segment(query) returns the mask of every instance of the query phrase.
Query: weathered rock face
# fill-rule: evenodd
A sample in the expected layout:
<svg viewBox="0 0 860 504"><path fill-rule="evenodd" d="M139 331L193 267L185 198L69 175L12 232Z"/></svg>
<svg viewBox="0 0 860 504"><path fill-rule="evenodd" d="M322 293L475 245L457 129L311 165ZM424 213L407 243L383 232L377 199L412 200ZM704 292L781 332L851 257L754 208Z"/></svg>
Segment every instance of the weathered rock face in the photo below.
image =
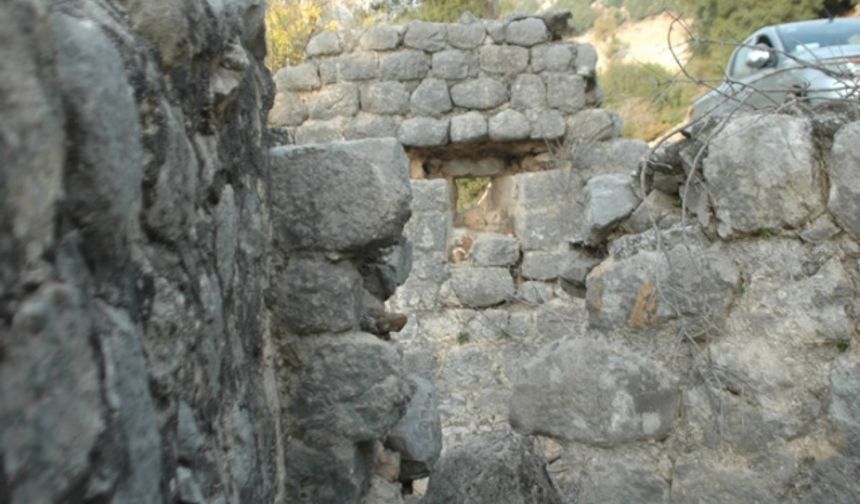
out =
<svg viewBox="0 0 860 504"><path fill-rule="evenodd" d="M475 439L469 444L450 451L440 460L422 503L427 504L458 503L478 503L521 504L534 503L559 504L564 501L549 477L542 458L538 455L530 441L515 434L496 434L485 438Z"/></svg>
<svg viewBox="0 0 860 504"><path fill-rule="evenodd" d="M11 503L54 502L273 502L281 486L277 459L282 456L278 399L267 386L273 378L263 302L266 274L268 210L265 115L274 90L263 64L263 1L187 2L121 2L17 0L0 4L0 108L5 119L0 128L0 330L3 347L0 358L0 500Z"/></svg>
<svg viewBox="0 0 860 504"><path fill-rule="evenodd" d="M557 139L580 128L579 121L573 120L576 113L594 103L594 63L591 47L558 40L567 25L563 17L528 16L501 22L464 18L461 22L448 24L415 21L404 27L381 27L316 35L306 47L307 61L281 70L275 79L278 84L277 104L268 118L273 125L286 128L297 143L313 143L347 139L394 136L406 146L427 148L468 142ZM393 128L366 128L368 121L389 123Z"/></svg>

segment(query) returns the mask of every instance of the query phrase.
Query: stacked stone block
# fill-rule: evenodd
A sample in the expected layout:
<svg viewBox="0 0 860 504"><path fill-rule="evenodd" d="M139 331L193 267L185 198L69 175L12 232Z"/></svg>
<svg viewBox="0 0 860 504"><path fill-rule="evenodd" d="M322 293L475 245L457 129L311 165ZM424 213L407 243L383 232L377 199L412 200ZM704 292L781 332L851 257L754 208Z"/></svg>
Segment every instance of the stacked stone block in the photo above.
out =
<svg viewBox="0 0 860 504"><path fill-rule="evenodd" d="M595 103L594 72L597 57L591 46L562 41L552 17L520 17L501 22L464 17L461 22L449 24L416 21L402 27L381 25L362 31L326 32L313 37L306 48L306 62L284 68L275 77L278 90L275 105L269 117L272 125L288 129L297 144L392 136L408 147L431 147L479 141L540 141L560 138L576 126L570 125L571 116Z"/></svg>

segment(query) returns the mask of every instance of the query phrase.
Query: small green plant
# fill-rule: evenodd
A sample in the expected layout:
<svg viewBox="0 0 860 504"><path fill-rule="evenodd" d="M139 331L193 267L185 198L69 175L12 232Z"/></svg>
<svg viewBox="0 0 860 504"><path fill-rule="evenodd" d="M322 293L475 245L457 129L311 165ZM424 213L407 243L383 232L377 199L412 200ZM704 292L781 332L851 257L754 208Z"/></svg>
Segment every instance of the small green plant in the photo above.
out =
<svg viewBox="0 0 860 504"><path fill-rule="evenodd" d="M773 232L770 230L766 229L761 232L761 238L765 240L770 240L773 236Z"/></svg>
<svg viewBox="0 0 860 504"><path fill-rule="evenodd" d="M457 340L460 345L466 344L470 341L471 337L470 333L466 331L461 331L457 336Z"/></svg>
<svg viewBox="0 0 860 504"><path fill-rule="evenodd" d="M839 340L836 345L837 349L840 353L844 353L848 351L850 347L850 341L846 339L842 339L844 340Z"/></svg>
<svg viewBox="0 0 860 504"><path fill-rule="evenodd" d="M676 198L673 202L673 207L676 208L682 208L683 204L683 202L681 198L679 197L680 198Z"/></svg>

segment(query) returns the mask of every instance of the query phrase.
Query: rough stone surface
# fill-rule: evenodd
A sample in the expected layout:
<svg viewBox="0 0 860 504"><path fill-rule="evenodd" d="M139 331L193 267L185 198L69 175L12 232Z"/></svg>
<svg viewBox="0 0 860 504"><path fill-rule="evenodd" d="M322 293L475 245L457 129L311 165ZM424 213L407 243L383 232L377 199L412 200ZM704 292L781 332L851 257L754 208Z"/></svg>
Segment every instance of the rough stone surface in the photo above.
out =
<svg viewBox="0 0 860 504"><path fill-rule="evenodd" d="M401 458L400 473L399 477L403 481L410 481L428 476L433 466L438 459L442 449L442 437L436 393L432 383L422 378L412 377L411 381L415 386L415 390L403 416L393 428L386 439L386 445L391 449L399 453Z"/></svg>
<svg viewBox="0 0 860 504"><path fill-rule="evenodd" d="M532 71L537 73L545 71L564 71L570 68L577 51L575 45L567 43L553 43L538 45L531 48L531 67Z"/></svg>
<svg viewBox="0 0 860 504"><path fill-rule="evenodd" d="M441 79L456 80L464 79L473 75L477 67L477 63L474 55L468 52L459 50L446 50L432 54L432 75Z"/></svg>
<svg viewBox="0 0 860 504"><path fill-rule="evenodd" d="M571 139L581 141L589 141L593 142L598 141L611 140L621 136L622 120L616 113L602 109L586 109L577 113L569 119L569 125L568 134Z"/></svg>
<svg viewBox="0 0 860 504"><path fill-rule="evenodd" d="M355 52L342 55L337 57L321 60L319 64L319 71L322 82L326 84L334 84L340 82L364 81L376 78L379 71L379 66L378 59L375 53L369 52L364 53L360 52Z"/></svg>
<svg viewBox="0 0 860 504"><path fill-rule="evenodd" d="M485 307L495 305L506 301L513 296L515 289L513 281L508 271L504 268L485 267L487 268L455 268L452 272L451 286L458 299L463 305L471 307Z"/></svg>
<svg viewBox="0 0 860 504"><path fill-rule="evenodd" d="M561 439L599 446L612 446L647 439L663 440L674 428L679 400L678 379L658 363L616 347L607 342L574 337L543 349L525 369L524 374L515 386L510 408L510 421L515 428L525 434L547 434Z"/></svg>
<svg viewBox="0 0 860 504"><path fill-rule="evenodd" d="M409 110L410 95L405 86L398 82L380 82L365 85L361 89L360 93L361 109L370 113L386 115L397 114L406 114Z"/></svg>
<svg viewBox="0 0 860 504"><path fill-rule="evenodd" d="M564 501L546 474L541 458L528 440L513 434L502 434L474 440L469 445L446 452L430 480L426 495L422 501L427 504L435 504L467 502L478 504L524 504L531 503L560 504Z"/></svg>
<svg viewBox="0 0 860 504"><path fill-rule="evenodd" d="M529 119L532 125L531 128L530 138L538 140L548 140L559 139L565 135L566 127L564 118L560 112L556 110L544 110L539 112L529 111L528 113Z"/></svg>
<svg viewBox="0 0 860 504"><path fill-rule="evenodd" d="M359 113L356 117L352 119L345 132L345 139L350 140L354 140L385 137L396 137L397 133L398 125L396 118L389 116L378 116L373 114Z"/></svg>
<svg viewBox="0 0 860 504"><path fill-rule="evenodd" d="M529 137L531 130L531 126L527 117L523 114L515 110L508 109L497 114L491 117L488 122L488 132L491 140L500 141L508 141L521 140Z"/></svg>
<svg viewBox="0 0 860 504"><path fill-rule="evenodd" d="M520 47L512 46L506 46L488 45L481 48L479 55L480 68L485 72L493 74L514 75L521 73L527 68L529 60L529 54L528 50Z"/></svg>
<svg viewBox="0 0 860 504"><path fill-rule="evenodd" d="M348 262L332 263L324 259L316 258L295 258L290 260L283 274L276 277L274 288L276 295L274 320L279 326L278 331L288 330L300 335L309 334L345 332L357 328L362 309L362 280L357 270Z"/></svg>
<svg viewBox="0 0 860 504"><path fill-rule="evenodd" d="M274 166L272 175L274 210L278 224L274 230L278 246L290 249L357 250L367 247L396 243L400 238L401 231L410 214L411 189L408 180L408 161L401 146L392 139L374 139L304 147L280 147L272 150ZM335 196L339 190L351 196ZM379 200L378 194L386 194L386 198ZM331 204L332 201L344 201L340 204Z"/></svg>
<svg viewBox="0 0 860 504"><path fill-rule="evenodd" d="M316 35L310 39L305 49L306 54L311 57L339 54L342 50L342 45L337 33L331 32L323 32Z"/></svg>
<svg viewBox="0 0 860 504"><path fill-rule="evenodd" d="M439 116L451 110L453 106L451 100L447 85L444 80L436 79L425 79L413 92L410 99L410 107L413 114L424 116Z"/></svg>
<svg viewBox="0 0 860 504"><path fill-rule="evenodd" d="M452 99L455 105L462 107L481 110L488 109L495 107L507 100L508 94L507 86L501 81L490 78L479 78L454 85L450 90Z"/></svg>
<svg viewBox="0 0 860 504"><path fill-rule="evenodd" d="M422 147L431 146L437 146L446 144L448 140L449 119L436 119L425 117L417 117L403 121L400 126L398 132L398 139L404 146L418 146Z"/></svg>
<svg viewBox="0 0 860 504"><path fill-rule="evenodd" d="M483 43L486 36L486 31L482 22L475 22L467 24L460 23L447 25L447 38L449 43L453 46L462 49L474 49L478 47Z"/></svg>
<svg viewBox="0 0 860 504"><path fill-rule="evenodd" d="M623 175L602 175L590 179L585 187L586 196L585 211L585 218L586 226L583 231L583 235L589 244L599 244L612 229L635 210L639 204L640 200L633 191L631 177Z"/></svg>
<svg viewBox="0 0 860 504"><path fill-rule="evenodd" d="M396 346L369 334L355 333L344 336L321 336L303 340L298 349L305 364L298 380L296 393L289 407L301 430L308 436L316 432L334 434L358 442L378 439L386 434L404 414L411 394L409 383L403 373L400 356Z"/></svg>
<svg viewBox="0 0 860 504"><path fill-rule="evenodd" d="M858 149L860 145L860 123L853 122L842 127L835 136L832 151L832 160L828 174L830 181L830 190L828 208L838 223L847 231L856 237L860 235L860 208L858 208L858 198L860 198L860 184L858 176L858 160L860 156Z"/></svg>
<svg viewBox="0 0 860 504"><path fill-rule="evenodd" d="M397 27L380 24L370 28L363 33L360 38L360 44L363 49L368 50L383 51L395 49L399 45L402 35Z"/></svg>
<svg viewBox="0 0 860 504"><path fill-rule="evenodd" d="M817 179L811 125L808 120L778 115L767 117L748 115L732 119L712 141L708 156L704 161L704 174L718 223L718 230L722 236L759 232L763 230L798 227L822 207L820 185ZM765 135L756 143L747 142L750 134ZM769 126L762 128L763 120Z"/></svg>
<svg viewBox="0 0 860 504"><path fill-rule="evenodd" d="M430 68L430 57L426 55L423 51L411 50L397 52L383 56L380 62L380 75L382 79L402 81L421 79L426 76Z"/></svg>
<svg viewBox="0 0 860 504"><path fill-rule="evenodd" d="M275 86L262 62L265 51L261 0L223 2L225 8L211 9L198 2L22 1L0 3L0 108L4 119L0 128L0 332L0 501L11 504L78 502L203 502L274 502L278 489L277 460L283 452L279 400L265 384L273 374L264 311L268 216L265 192L257 192L269 179L265 122ZM317 86L315 79L285 78L297 87Z"/></svg>
<svg viewBox="0 0 860 504"><path fill-rule="evenodd" d="M511 106L520 109L524 109L541 108L546 102L546 86L540 76L531 74L522 74L517 76L511 88Z"/></svg>
<svg viewBox="0 0 860 504"><path fill-rule="evenodd" d="M515 238L508 236L497 234L482 234L475 241L470 251L470 257L473 263L478 266L509 266L514 264L518 261L520 256L519 243Z"/></svg>
<svg viewBox="0 0 860 504"><path fill-rule="evenodd" d="M420 21L414 21L407 25L403 43L409 47L429 52L435 52L444 49L446 45L446 30L445 25L438 23L432 23Z"/></svg>
<svg viewBox="0 0 860 504"><path fill-rule="evenodd" d="M581 77L565 73L551 72L546 72L542 75L546 84L547 92L547 102L550 107L556 108L565 112L576 112L585 107L585 82Z"/></svg>
<svg viewBox="0 0 860 504"><path fill-rule="evenodd" d="M487 120L480 112L470 112L465 114L456 116L451 118L450 131L450 135L452 142L461 143L479 141L485 139L488 133L488 127Z"/></svg>
<svg viewBox="0 0 860 504"><path fill-rule="evenodd" d="M279 71L275 78L279 86L288 91L306 91L319 88L321 84L320 79L316 65L309 63L304 63L294 66L289 66Z"/></svg>
<svg viewBox="0 0 860 504"><path fill-rule="evenodd" d="M542 19L532 17L510 22L505 28L505 38L508 43L524 46L531 46L545 42L549 39L550 35L546 25Z"/></svg>
<svg viewBox="0 0 860 504"><path fill-rule="evenodd" d="M353 116L358 112L359 106L359 93L357 85L346 83L330 86L328 86L316 94L309 97L307 106L308 114L311 119L324 120L331 119L338 116Z"/></svg>
<svg viewBox="0 0 860 504"><path fill-rule="evenodd" d="M274 126L300 126L308 117L308 111L301 97L297 94L286 92L282 92L277 95L272 109L268 118L270 124Z"/></svg>

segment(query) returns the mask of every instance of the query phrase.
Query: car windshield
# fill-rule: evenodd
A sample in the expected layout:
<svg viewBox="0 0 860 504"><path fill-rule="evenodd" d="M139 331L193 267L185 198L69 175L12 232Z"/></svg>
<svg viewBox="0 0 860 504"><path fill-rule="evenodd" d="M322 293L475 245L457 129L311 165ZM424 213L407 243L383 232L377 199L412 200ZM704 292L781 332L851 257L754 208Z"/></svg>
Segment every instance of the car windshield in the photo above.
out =
<svg viewBox="0 0 860 504"><path fill-rule="evenodd" d="M803 24L791 24L778 27L778 31L786 51L791 54L797 54L804 51L812 51L819 48L826 47L860 44L860 20L840 20L835 22L827 22Z"/></svg>

